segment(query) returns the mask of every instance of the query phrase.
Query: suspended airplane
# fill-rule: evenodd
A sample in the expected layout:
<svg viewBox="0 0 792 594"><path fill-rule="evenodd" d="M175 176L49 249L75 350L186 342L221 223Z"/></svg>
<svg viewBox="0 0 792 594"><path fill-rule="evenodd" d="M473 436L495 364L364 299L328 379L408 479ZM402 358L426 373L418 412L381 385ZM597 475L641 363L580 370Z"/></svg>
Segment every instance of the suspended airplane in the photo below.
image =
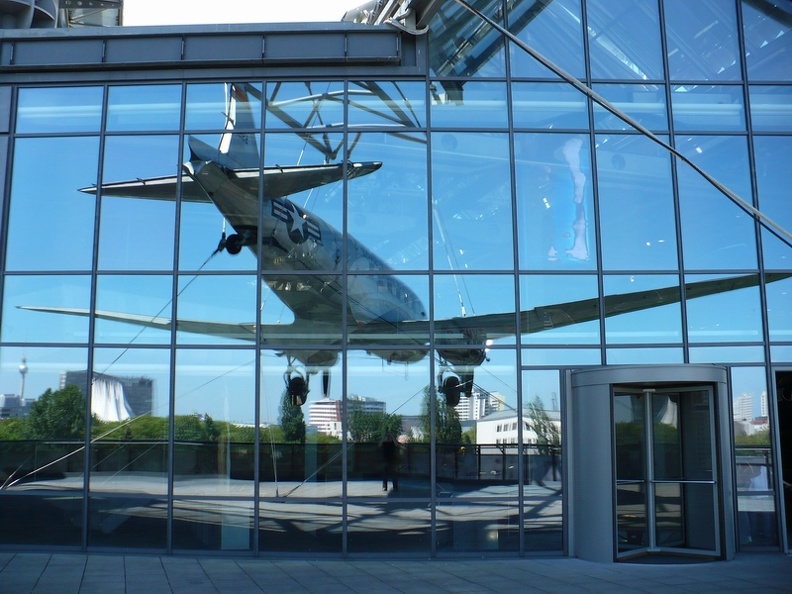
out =
<svg viewBox="0 0 792 594"><path fill-rule="evenodd" d="M182 166L181 195L182 201L212 203L235 231L222 237L218 250L238 255L245 247L259 258L265 283L295 315L292 324L260 324L259 344L278 349L289 360L283 381L293 404L302 405L307 399L311 374L323 374L323 395L328 396L329 369L337 363L345 328L348 344L360 344L388 362L413 363L426 357L433 343L440 360L438 386L448 406L455 406L463 395L472 396L474 369L486 361L488 341L518 334L534 333L599 319L600 310L606 318L680 301L680 286L615 295L539 307L527 311L463 316L429 321L426 308L414 291L398 278L384 261L351 236L345 236L320 218L289 200L289 195L344 179L354 179L379 170L382 162L348 162L322 165L261 167L255 136L233 131L255 129L248 93L256 90L236 83L230 87L226 130L217 149L192 136L187 139L191 157ZM83 316L153 328L256 341L256 324L193 320L58 307L20 306L27 310ZM156 200L175 200L179 186L177 175L112 183L81 189L85 193ZM757 285L758 274L686 284L685 297L689 299ZM765 275L766 282L788 278L791 274ZM260 183L264 206L261 228L259 224ZM347 276L346 291L342 285L342 271L356 274Z"/></svg>

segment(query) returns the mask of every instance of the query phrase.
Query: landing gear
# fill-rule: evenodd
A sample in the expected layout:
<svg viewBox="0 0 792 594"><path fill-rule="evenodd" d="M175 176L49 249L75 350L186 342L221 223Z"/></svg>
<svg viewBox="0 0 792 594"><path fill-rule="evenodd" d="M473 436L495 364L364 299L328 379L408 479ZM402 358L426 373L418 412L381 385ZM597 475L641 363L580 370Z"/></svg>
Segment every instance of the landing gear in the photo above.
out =
<svg viewBox="0 0 792 594"><path fill-rule="evenodd" d="M255 228L239 228L237 233L226 236L224 231L216 251L222 251L224 248L230 255L236 255L240 253L243 247L248 246L254 246L257 242L257 232Z"/></svg>
<svg viewBox="0 0 792 594"><path fill-rule="evenodd" d="M473 373L457 373L448 375L443 378L442 373L438 379L439 392L445 396L446 405L450 407L456 407L459 403L463 395L468 398L472 397L473 387Z"/></svg>
<svg viewBox="0 0 792 594"><path fill-rule="evenodd" d="M286 390L289 396L291 404L294 406L302 406L307 401L307 397L309 390L308 380L301 375L296 375L292 376L287 372L284 376L286 386Z"/></svg>

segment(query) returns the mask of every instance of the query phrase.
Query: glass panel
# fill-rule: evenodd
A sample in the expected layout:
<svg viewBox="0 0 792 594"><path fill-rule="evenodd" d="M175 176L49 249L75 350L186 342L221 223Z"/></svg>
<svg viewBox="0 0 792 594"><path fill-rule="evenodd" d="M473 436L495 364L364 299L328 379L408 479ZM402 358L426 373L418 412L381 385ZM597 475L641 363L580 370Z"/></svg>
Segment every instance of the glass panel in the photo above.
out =
<svg viewBox="0 0 792 594"><path fill-rule="evenodd" d="M23 88L19 90L16 129L17 133L98 132L101 124L103 89L99 87L50 87L48 88Z"/></svg>
<svg viewBox="0 0 792 594"><path fill-rule="evenodd" d="M95 197L81 191L97 177L98 139L93 137L75 138L42 138L18 139L15 148L8 229L6 266L8 270L90 270L93 252ZM42 173L44 155L46 158L46 174Z"/></svg>
<svg viewBox="0 0 792 594"><path fill-rule="evenodd" d="M674 126L677 132L684 131L712 130L719 131L737 131L745 130L745 112L743 102L743 88L739 86L699 85L682 85L672 87L671 97Z"/></svg>
<svg viewBox="0 0 792 594"><path fill-rule="evenodd" d="M447 127L474 128L507 127L507 118L506 87L504 83L498 82L485 82L469 81L465 83L437 82L433 83L432 92L431 115L432 127L437 128Z"/></svg>
<svg viewBox="0 0 792 594"><path fill-rule="evenodd" d="M456 3L442 3L430 24L430 68L435 75L443 77L505 76L505 60L504 43L501 34L480 18ZM500 0L483 0L477 3L476 9L499 24L503 25L502 7ZM461 87L460 83L448 82L446 88Z"/></svg>
<svg viewBox="0 0 792 594"><path fill-rule="evenodd" d="M90 278L86 276L72 275L54 275L52 276L6 276L5 283L0 336L4 342L41 342L84 343L88 341L88 318L83 316L88 312L90 293ZM66 310L75 311L77 315L67 315Z"/></svg>
<svg viewBox="0 0 792 594"><path fill-rule="evenodd" d="M682 233L685 266L689 269L755 268L757 264L754 219L686 164L679 164L678 172ZM687 157L747 202L751 204L751 190L749 162L745 137L715 136L687 136L677 138L677 149Z"/></svg>
<svg viewBox="0 0 792 594"><path fill-rule="evenodd" d="M597 156L601 234L603 267L607 269L672 270L677 268L677 248L669 153L656 144L643 136L623 135L597 135Z"/></svg>
<svg viewBox="0 0 792 594"><path fill-rule="evenodd" d="M422 133L408 135L404 134L365 133L356 138L350 154L357 161L382 163L382 167L368 175L352 181L348 184L347 241L348 259L351 270L382 269L386 266L398 270L412 269L426 270L428 263L428 211L426 135Z"/></svg>
<svg viewBox="0 0 792 594"><path fill-rule="evenodd" d="M689 338L691 342L761 342L762 338L761 305L757 286L747 286L743 288L738 288L695 298L689 298L687 302ZM686 275L686 283L729 278L698 275ZM758 280L749 276L744 284L758 285ZM724 289L729 288L731 280L726 282Z"/></svg>
<svg viewBox="0 0 792 594"><path fill-rule="evenodd" d="M589 140L587 136L558 134L517 134L515 138L517 199L519 230L520 267L540 269L593 269L595 265L594 255L596 248L592 222L594 209L590 179L591 163Z"/></svg>
<svg viewBox="0 0 792 594"><path fill-rule="evenodd" d="M715 347L709 346L700 348L689 348L689 355L690 363L713 363L717 364L736 363L763 363L765 360L763 347L759 346L753 346Z"/></svg>
<svg viewBox="0 0 792 594"><path fill-rule="evenodd" d="M740 53L738 43L737 19L734 4L721 2L717 0L704 0L693 3L682 0L664 0L663 4L664 10L669 71L671 80L741 80Z"/></svg>
<svg viewBox="0 0 792 594"><path fill-rule="evenodd" d="M682 343L682 331L681 308L679 303L680 293L676 288L679 282L679 277L670 275L608 275L603 278L605 298L609 305L608 310L617 312L621 310L629 312L606 317L606 340L609 344L632 343ZM660 296L655 290L671 290L672 295ZM638 307L637 311L628 311L633 307Z"/></svg>
<svg viewBox="0 0 792 594"><path fill-rule="evenodd" d="M543 348L522 349L522 366L566 366L599 365L601 362L601 354L599 349L571 348Z"/></svg>
<svg viewBox="0 0 792 594"><path fill-rule="evenodd" d="M136 269L159 270L172 268L175 221L176 185L172 183L172 189L167 197L155 200L140 199L146 194L136 195L136 189L130 189L127 196L121 196L118 190L105 189L101 203L99 268L104 269ZM105 143L105 157L103 175L105 183L144 179L176 174L173 168L178 152L178 136L125 136L121 137L108 137Z"/></svg>
<svg viewBox="0 0 792 594"><path fill-rule="evenodd" d="M449 504L441 499L437 507L436 516L436 530L437 550L442 551L462 552L485 551L516 551L519 546L519 533L518 508L515 501L494 500L490 501L468 500L452 500ZM447 494L452 497L458 494Z"/></svg>
<svg viewBox="0 0 792 594"><path fill-rule="evenodd" d="M259 550L264 551L285 551L302 553L321 552L329 552L340 553L342 545L342 507L340 503L315 501L308 502L270 501L262 500L259 505ZM354 515L354 507L347 507L349 516ZM379 539L383 540L380 532Z"/></svg>
<svg viewBox="0 0 792 594"><path fill-rule="evenodd" d="M732 391L732 400L734 423L735 442L738 452L744 447L759 446L769 447L771 443L769 420L769 405L767 393L766 371L764 367L731 367Z"/></svg>
<svg viewBox="0 0 792 594"><path fill-rule="evenodd" d="M644 394L615 394L613 398L613 409L615 442L617 541L618 552L624 552L649 545L647 514L647 497L645 479L647 474L646 461L646 436L645 413L646 399Z"/></svg>
<svg viewBox="0 0 792 594"><path fill-rule="evenodd" d="M375 503L354 502L347 506L347 536L349 553L395 553L420 552L428 555L430 549L431 535L431 520L430 511L425 503L413 503L399 499L398 502Z"/></svg>
<svg viewBox="0 0 792 594"><path fill-rule="evenodd" d="M180 85L140 85L136 86L111 86L108 90L108 108L106 128L109 131L155 130L178 130L180 122L180 113L182 89Z"/></svg>
<svg viewBox="0 0 792 594"><path fill-rule="evenodd" d="M549 3L536 0L516 0L510 3L509 22L509 30L525 43L573 76L581 79L585 77L583 36L580 0L555 0ZM519 77L545 77L556 76L521 49L510 44L512 75Z"/></svg>
<svg viewBox="0 0 792 594"><path fill-rule="evenodd" d="M490 334L502 343L514 343L513 333L516 321L514 279L513 275L443 274L434 276L434 314L436 321L436 340L448 344L460 344L459 338L447 335L457 327L444 321L453 318L463 318L467 316L481 316L489 314L502 314L497 318L492 318L476 329L480 334L467 336L468 340L462 344L484 344Z"/></svg>
<svg viewBox="0 0 792 594"><path fill-rule="evenodd" d="M753 85L749 87L750 99L750 112L753 131L781 131L788 132L792 131L792 87L786 86L763 86Z"/></svg>
<svg viewBox="0 0 792 594"><path fill-rule="evenodd" d="M253 130L258 131L261 127L261 85L253 83L226 83L217 83L187 84L186 96L185 130L201 130L224 129L227 123L226 116L233 120L235 130L240 131L240 124ZM230 99L232 95L236 101L247 102L251 104L250 112L252 117L250 122L241 122L236 116L236 110L231 110Z"/></svg>
<svg viewBox="0 0 792 594"><path fill-rule="evenodd" d="M426 84L422 81L351 81L349 89L348 117L350 127L359 126L391 126L408 129L426 126Z"/></svg>
<svg viewBox="0 0 792 594"><path fill-rule="evenodd" d="M429 425L426 411L422 406L430 389L430 373L428 360L409 365L396 363L385 366L383 361L389 361L394 357L389 351L352 351L347 355L348 374L346 387L348 396L346 401L348 446L347 455L347 494L352 497L396 497L423 497L428 501L431 491L426 445ZM340 437L341 404L339 400L330 398L311 401L309 411L309 424L322 433ZM391 494L383 493L387 488Z"/></svg>
<svg viewBox="0 0 792 594"><path fill-rule="evenodd" d="M305 129L317 127L340 127L344 120L344 90L342 81L306 81L302 82L269 82L266 87L266 102L265 127L269 129Z"/></svg>
<svg viewBox="0 0 792 594"><path fill-rule="evenodd" d="M0 500L3 512L3 522L0 522L0 543L11 545L27 545L33 547L44 547L48 545L77 547L81 546L82 534L82 527L84 520L82 495L51 493L43 495L11 494L3 493Z"/></svg>
<svg viewBox="0 0 792 594"><path fill-rule="evenodd" d="M254 450L251 426L255 426L255 385L254 366L255 352L247 350L193 350L181 349L176 354L175 413L174 492L180 495L200 495L251 496L253 492L252 474Z"/></svg>
<svg viewBox="0 0 792 594"><path fill-rule="evenodd" d="M440 270L512 269L514 264L513 247L512 192L510 176L508 137L504 134L436 133L432 138L433 179L434 267Z"/></svg>
<svg viewBox="0 0 792 594"><path fill-rule="evenodd" d="M171 336L168 322L172 315L172 286L173 280L171 276L117 275L99 275L97 279L96 309L99 313L95 323L95 341L100 343L133 344L170 344ZM144 325L151 322L151 328ZM155 327L158 322L161 326Z"/></svg>
<svg viewBox="0 0 792 594"><path fill-rule="evenodd" d="M665 87L647 84L601 84L593 84L593 90L622 112L626 114L645 127L653 131L668 131L668 124ZM595 128L603 130L634 130L631 126L595 103L594 108L594 118Z"/></svg>
<svg viewBox="0 0 792 594"><path fill-rule="evenodd" d="M512 98L514 126L518 128L571 129L588 128L588 117L586 97L581 93L566 83L513 83L512 88Z"/></svg>
<svg viewBox="0 0 792 594"><path fill-rule="evenodd" d="M607 364L612 365L643 364L679 364L684 363L684 354L682 348L664 348L660 347L644 348L628 347L630 348L609 348L606 352L606 356Z"/></svg>
<svg viewBox="0 0 792 594"><path fill-rule="evenodd" d="M91 378L92 442L90 454L91 460L90 491L101 494L133 492L166 495L169 463L168 462L170 354L166 349L127 349L97 349L94 353L94 371ZM70 374L75 384L85 386L88 380L86 371L74 371L66 373L67 381Z"/></svg>
<svg viewBox="0 0 792 594"><path fill-rule="evenodd" d="M182 176L182 195L180 225L179 266L180 270L255 270L257 265L255 254L256 236L252 232L258 227L259 176L254 172L252 177L235 178L234 182L229 182L218 195L218 200L213 203L207 200L205 192L186 176ZM258 135L233 134L224 141L239 150L233 151L243 162L249 162L254 169L258 169ZM214 136L189 136L185 143L183 160L186 164L190 158L190 143L200 150L208 151L207 147L220 147L224 137ZM227 244L223 239L223 232L230 236L238 235L240 239L239 251L234 253L225 248ZM233 195L236 199L232 204L220 202L221 198Z"/></svg>
<svg viewBox="0 0 792 594"><path fill-rule="evenodd" d="M690 485L682 485L675 483L663 483L653 485L654 493L654 508L653 513L655 525L655 544L659 547L679 547L685 545L684 520L686 511L683 501L683 493Z"/></svg>
<svg viewBox="0 0 792 594"><path fill-rule="evenodd" d="M343 469L341 444L340 405L315 404L330 401L341 401L343 378L337 350L302 350L290 348L286 350L262 350L261 355L261 384L260 417L262 450L260 460L260 491L262 497L281 498L288 510L290 500L330 498L340 498L342 494L342 475ZM318 416L314 418L316 425L308 426L314 408L328 416L324 430L320 432L316 426L322 423Z"/></svg>
<svg viewBox="0 0 792 594"><path fill-rule="evenodd" d="M681 453L682 453L682 438L679 425L680 412L680 396L676 394L661 394L652 395L652 417L653 421L652 434L653 460L653 478L660 480L679 479L683 477ZM659 499L656 504L663 505ZM708 431L705 436L709 439ZM684 478L696 478L686 476ZM658 521L662 520L659 515Z"/></svg>
<svg viewBox="0 0 792 594"><path fill-rule="evenodd" d="M766 284L766 296L768 305L767 310L770 339L773 341L792 341L792 309L789 308L789 300L792 293L792 278L780 281Z"/></svg>
<svg viewBox="0 0 792 594"><path fill-rule="evenodd" d="M149 498L141 498L127 495L123 498L89 497L88 546L154 549L165 549L167 545L167 501Z"/></svg>
<svg viewBox="0 0 792 594"><path fill-rule="evenodd" d="M760 4L747 0L742 0L741 4L743 13L743 32L745 40L746 59L748 68L748 78L753 81L762 80L792 80L792 63L789 59L790 47L790 33L792 29L788 16L788 10L778 10L775 5Z"/></svg>
<svg viewBox="0 0 792 594"><path fill-rule="evenodd" d="M237 344L255 341L255 328L257 280L253 275L203 275L201 276L184 276L179 278L178 319L193 323L181 323L177 329L177 343L182 344ZM168 307L161 315L168 316Z"/></svg>
<svg viewBox="0 0 792 594"><path fill-rule="evenodd" d="M523 323L521 340L523 344L598 344L600 340L599 327L599 309L597 281L596 277L591 275L520 275L520 310L528 313L527 319L528 327Z"/></svg>
<svg viewBox="0 0 792 594"><path fill-rule="evenodd" d="M253 501L237 500L212 501L203 500L175 500L173 506L173 545L174 549L227 551L225 550L244 551L251 550L253 542Z"/></svg>
<svg viewBox="0 0 792 594"><path fill-rule="evenodd" d="M789 206L789 189L792 185L792 169L788 165L787 155L792 154L792 136L754 136L755 170L760 211L783 228L789 230L792 226L792 210ZM763 227L762 235L765 266L771 268L792 269L792 252L788 243L782 242Z"/></svg>
<svg viewBox="0 0 792 594"><path fill-rule="evenodd" d="M663 79L662 54L657 0L636 0L626 3L620 0L587 0L586 4L588 17L588 34L592 77L596 79L631 79L654 80Z"/></svg>

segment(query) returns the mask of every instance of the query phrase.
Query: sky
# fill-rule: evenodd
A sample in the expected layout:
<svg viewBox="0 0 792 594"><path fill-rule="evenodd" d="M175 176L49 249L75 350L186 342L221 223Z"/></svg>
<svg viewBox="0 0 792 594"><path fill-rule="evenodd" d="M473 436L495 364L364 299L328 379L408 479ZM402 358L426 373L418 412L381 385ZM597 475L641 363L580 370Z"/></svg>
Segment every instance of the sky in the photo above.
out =
<svg viewBox="0 0 792 594"><path fill-rule="evenodd" d="M365 0L222 0L223 14L218 16L217 9L218 3L213 0L124 0L124 26L194 24L261 23L296 22L339 22L346 11L365 4Z"/></svg>

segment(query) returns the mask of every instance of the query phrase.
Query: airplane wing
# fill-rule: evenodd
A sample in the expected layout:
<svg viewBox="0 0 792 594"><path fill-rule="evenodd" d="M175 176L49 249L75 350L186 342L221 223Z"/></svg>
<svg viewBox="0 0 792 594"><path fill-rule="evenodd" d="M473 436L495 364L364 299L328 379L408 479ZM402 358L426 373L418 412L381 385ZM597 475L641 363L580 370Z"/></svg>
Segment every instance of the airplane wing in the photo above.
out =
<svg viewBox="0 0 792 594"><path fill-rule="evenodd" d="M472 336L494 339L516 335L516 313L495 313L437 320L433 323L437 343L467 344ZM588 299L538 307L520 312L520 332L530 334L595 320L599 317L600 299ZM430 342L430 322L425 320L395 322L373 321L361 326L350 326L349 345L376 343L384 345L409 347L424 346ZM286 347L320 343L324 338L328 344L336 344L340 341L338 328L330 324L326 328L314 321L298 320L291 324L262 326L261 336L264 342ZM603 300L604 314L606 318L679 302L681 294L679 286L606 296ZM236 323L178 319L176 329L183 332L251 341L255 341L255 323ZM755 286L760 278L755 273L743 276L690 283L685 286L687 300ZM170 330L172 322L171 318L102 311L95 311L95 318L128 323L139 326ZM91 314L87 309L34 306L17 306L26 310L87 317ZM769 273L764 276L767 284L792 277L792 273Z"/></svg>
<svg viewBox="0 0 792 594"><path fill-rule="evenodd" d="M344 165L338 164L264 167L263 172L264 196L268 199L279 198L338 181L344 178ZM109 183L101 186L102 194L108 196L130 197L155 200L176 200L179 179L176 175L151 178ZM227 174L237 187L254 197L258 196L259 172L258 168L228 169ZM181 179L182 200L190 202L212 202L199 185L185 174ZM347 178L352 179L375 171L382 166L382 162L353 162L346 165ZM79 189L83 193L97 194L97 185Z"/></svg>

